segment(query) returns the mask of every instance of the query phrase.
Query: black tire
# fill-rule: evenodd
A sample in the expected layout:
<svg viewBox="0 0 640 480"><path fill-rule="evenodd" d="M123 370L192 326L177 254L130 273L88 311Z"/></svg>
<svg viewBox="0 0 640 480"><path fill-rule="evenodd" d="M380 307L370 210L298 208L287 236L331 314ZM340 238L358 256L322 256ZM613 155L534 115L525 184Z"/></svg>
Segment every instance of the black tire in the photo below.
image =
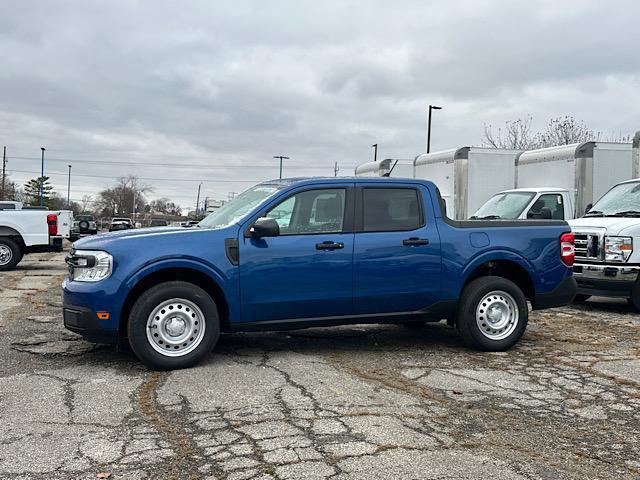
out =
<svg viewBox="0 0 640 480"><path fill-rule="evenodd" d="M591 295L583 294L576 294L573 301L575 303L579 303L587 301L590 297L591 299Z"/></svg>
<svg viewBox="0 0 640 480"><path fill-rule="evenodd" d="M203 289L191 283L180 281L172 281L157 285L142 293L135 303L130 313L127 330L129 343L136 356L148 367L157 370L171 370L191 367L199 363L210 354L219 338L220 326L218 310L214 301ZM186 315L187 310L203 323L195 321L196 335L199 327L202 331L196 347L181 356L170 356L160 353L157 349L162 341L151 339L147 335L147 323L154 310L165 302L176 299L171 305L179 304L181 300L196 306L200 311L197 317L186 307L180 311L180 315ZM184 347L191 348L186 338ZM169 352L174 352L166 343ZM154 328L162 328L161 323L159 327L154 324ZM164 318L172 314L168 312ZM181 348L178 344L175 349ZM179 313L176 308L175 313ZM154 337L159 337L154 333Z"/></svg>
<svg viewBox="0 0 640 480"><path fill-rule="evenodd" d="M425 326L426 322L427 321L408 321L406 322L402 322L402 326L405 328L413 330L421 329Z"/></svg>
<svg viewBox="0 0 640 480"><path fill-rule="evenodd" d="M632 296L628 299L628 303L636 309L636 311L640 312L640 280L636 280L634 287L632 289Z"/></svg>
<svg viewBox="0 0 640 480"><path fill-rule="evenodd" d="M479 278L471 282L463 289L458 307L457 320L457 327L461 337L467 346L484 351L504 351L515 345L525 332L528 321L528 309L525 296L520 288L514 283L502 277L490 276ZM503 292L507 294L504 298L511 297L506 302L499 293L490 296L488 303L495 301L495 306L505 305L505 312L512 312L505 317L510 322L504 327L504 332L496 330L492 331L490 323L484 324L486 328L481 327L476 319L476 311L482 312L481 303L491 292ZM486 335L495 335L496 339L491 338ZM481 313L478 313L479 318L483 318ZM482 333L485 329L489 333ZM503 334L508 336L499 338ZM512 309L508 304L514 305Z"/></svg>
<svg viewBox="0 0 640 480"><path fill-rule="evenodd" d="M8 271L13 270L23 257L23 252L17 243L10 238L0 237L0 271Z"/></svg>

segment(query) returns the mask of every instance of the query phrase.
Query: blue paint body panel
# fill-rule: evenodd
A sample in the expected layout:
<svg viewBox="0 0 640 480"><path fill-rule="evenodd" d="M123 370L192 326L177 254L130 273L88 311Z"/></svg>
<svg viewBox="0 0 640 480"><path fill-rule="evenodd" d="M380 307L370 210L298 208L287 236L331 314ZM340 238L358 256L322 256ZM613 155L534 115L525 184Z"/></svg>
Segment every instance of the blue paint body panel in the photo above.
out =
<svg viewBox="0 0 640 480"><path fill-rule="evenodd" d="M418 180L382 178L318 178L268 182L279 185L279 191L232 226L220 229L198 228L159 228L123 231L83 238L73 245L77 250L104 250L114 257L113 273L108 279L93 283L64 280L64 307L84 309L90 312L109 311L111 319L98 322L98 328L118 336L126 319L121 318L127 297L134 287L150 275L169 269L195 271L209 279L223 296L226 307L225 327L229 329L247 324L302 319L335 318L422 311L442 301L457 301L466 280L478 267L491 261L506 260L516 263L528 273L537 295L550 293L572 274L572 270L560 261L560 235L571 230L566 224L557 222L541 225L523 221L515 225L498 222L466 222L463 228L441 217L438 191L432 182ZM373 186L411 187L418 190L422 201L423 226L415 230L395 232L364 232L359 230L355 222L345 231L335 234L315 234L282 236L257 239L244 235L256 219L294 193L305 189L337 187L357 189ZM235 266L226 254L225 241L229 239L237 240L239 260ZM315 245L326 241L341 242L345 248L334 250L317 250ZM427 239L427 245L402 245L407 238Z"/></svg>

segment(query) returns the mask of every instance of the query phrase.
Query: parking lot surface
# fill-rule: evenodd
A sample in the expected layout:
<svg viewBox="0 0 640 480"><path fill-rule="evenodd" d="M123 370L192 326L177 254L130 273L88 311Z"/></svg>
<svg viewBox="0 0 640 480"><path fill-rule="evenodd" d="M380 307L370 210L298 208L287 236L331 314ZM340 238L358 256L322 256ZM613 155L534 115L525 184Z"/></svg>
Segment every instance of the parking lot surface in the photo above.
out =
<svg viewBox="0 0 640 480"><path fill-rule="evenodd" d="M62 328L60 284L65 273L63 254L36 254L26 257L17 270L0 274L0 478L15 479L37 478L190 479L363 479L531 479L640 478L640 318L625 302L599 299L577 306L532 313L528 331L518 346L506 353L482 353L464 349L454 330L441 323L414 329L393 325L344 327L283 332L224 335L206 363L194 369L161 373L148 371L129 351L89 344Z"/></svg>

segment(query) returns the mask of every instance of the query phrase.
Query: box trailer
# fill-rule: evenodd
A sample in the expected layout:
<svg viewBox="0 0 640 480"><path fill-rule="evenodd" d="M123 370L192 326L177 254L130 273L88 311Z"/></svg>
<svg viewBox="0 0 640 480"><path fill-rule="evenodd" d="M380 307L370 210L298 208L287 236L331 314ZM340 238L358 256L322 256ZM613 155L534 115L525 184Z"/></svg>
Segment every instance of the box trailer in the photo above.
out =
<svg viewBox="0 0 640 480"><path fill-rule="evenodd" d="M582 216L589 205L594 203L614 185L637 176L637 166L634 167L632 143L590 142L572 144L526 151L520 154L516 160L516 188L543 187L557 187L566 189L573 194L576 219Z"/></svg>
<svg viewBox="0 0 640 480"><path fill-rule="evenodd" d="M360 165L355 168L355 176L369 176L382 177L386 176L404 178L413 178L413 173L414 169L413 164L414 163L413 159L385 159L379 162L370 162Z"/></svg>
<svg viewBox="0 0 640 480"><path fill-rule="evenodd" d="M500 149L467 146L459 148L419 155L414 161L414 174L415 178L431 180L437 185L445 202L448 217L455 219L465 219L472 214L497 192L514 188L515 180L515 159L523 150Z"/></svg>

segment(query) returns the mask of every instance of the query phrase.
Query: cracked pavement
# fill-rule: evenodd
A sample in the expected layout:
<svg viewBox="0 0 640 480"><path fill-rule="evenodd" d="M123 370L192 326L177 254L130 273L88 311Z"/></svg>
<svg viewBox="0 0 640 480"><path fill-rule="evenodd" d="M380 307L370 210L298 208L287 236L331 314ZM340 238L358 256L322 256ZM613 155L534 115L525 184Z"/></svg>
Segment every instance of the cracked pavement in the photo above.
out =
<svg viewBox="0 0 640 480"><path fill-rule="evenodd" d="M62 254L35 254L25 257L18 270L0 274L0 479L91 479L106 471L115 479L363 479L529 479L640 478L640 318L624 302L600 299L571 307L532 313L527 332L518 347L503 353L482 353L465 349L453 330L442 323L411 329L395 325L355 326L282 332L224 335L206 363L194 369L159 373L146 370L129 351L89 344L62 328L60 286L65 271Z"/></svg>

